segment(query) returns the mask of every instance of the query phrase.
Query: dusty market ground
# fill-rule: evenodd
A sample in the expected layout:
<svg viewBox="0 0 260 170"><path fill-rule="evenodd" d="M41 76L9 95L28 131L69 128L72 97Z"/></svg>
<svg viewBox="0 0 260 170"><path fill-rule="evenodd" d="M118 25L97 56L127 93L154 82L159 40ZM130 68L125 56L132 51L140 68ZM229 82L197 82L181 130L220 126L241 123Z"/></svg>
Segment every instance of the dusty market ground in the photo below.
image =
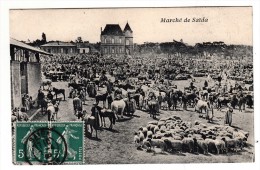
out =
<svg viewBox="0 0 260 170"><path fill-rule="evenodd" d="M212 154L208 155L199 154L199 155L189 153L177 154L169 154L171 153L163 154L159 153L160 149L156 150L157 153L149 153L142 151L136 149L133 142L134 132L141 126L146 126L148 122L152 120L147 113L139 110L135 111L134 117L125 117L124 121L118 122L114 125L113 130L104 129L98 131L98 141L94 138L85 137L85 164L123 164L168 163L209 163L216 162L220 163L229 162L252 162L254 159L254 152L253 115L254 117L253 109L246 108L246 110L242 112L234 111L232 126L237 127L249 132L250 134L248 141L248 147L245 148L237 153L232 153L216 155ZM67 82L57 82L53 83L53 87L64 88L66 91L66 101L61 101L58 121L73 121L77 120L73 113L72 99L67 98L68 92ZM198 113L194 112L194 108L189 108L189 111L182 111L181 107L179 111L161 111L159 118L174 115L180 116L182 120L194 122L195 120L199 120L204 123L209 125L206 120L198 117ZM224 108L222 112L214 110L215 117L214 118L214 124L218 124L222 125L224 120ZM83 106L89 113L94 101L94 98L87 98L86 105ZM189 85L189 81L175 81L179 89ZM47 115L37 114L33 120L47 121ZM204 81L203 77L194 85L200 86ZM109 126L109 121L107 118L106 122ZM93 131L93 136L96 134ZM104 92L104 89L100 90ZM102 103L98 104L102 106Z"/></svg>

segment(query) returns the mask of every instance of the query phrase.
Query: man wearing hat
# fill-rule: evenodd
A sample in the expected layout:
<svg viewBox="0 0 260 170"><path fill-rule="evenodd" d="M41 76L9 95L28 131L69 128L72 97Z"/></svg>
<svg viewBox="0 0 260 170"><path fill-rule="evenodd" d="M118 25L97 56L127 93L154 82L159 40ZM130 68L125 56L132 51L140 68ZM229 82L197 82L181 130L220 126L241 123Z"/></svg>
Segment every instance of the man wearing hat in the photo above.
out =
<svg viewBox="0 0 260 170"><path fill-rule="evenodd" d="M99 119L100 121L99 116L99 112L101 111L101 107L98 106L96 102L95 103L94 101L93 106L91 109L91 116L95 117L96 123L97 123L96 126L97 124L96 128L97 126L99 129L100 125Z"/></svg>
<svg viewBox="0 0 260 170"><path fill-rule="evenodd" d="M230 103L228 105L228 109L225 115L224 125L225 124L229 124L227 125L231 126L232 120L233 109Z"/></svg>

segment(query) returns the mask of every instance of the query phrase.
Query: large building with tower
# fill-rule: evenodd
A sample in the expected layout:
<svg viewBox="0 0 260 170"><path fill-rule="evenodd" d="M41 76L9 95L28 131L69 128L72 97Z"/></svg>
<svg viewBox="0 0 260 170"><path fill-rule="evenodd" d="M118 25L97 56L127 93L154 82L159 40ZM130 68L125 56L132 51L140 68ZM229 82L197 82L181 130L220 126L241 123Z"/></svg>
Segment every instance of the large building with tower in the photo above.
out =
<svg viewBox="0 0 260 170"><path fill-rule="evenodd" d="M107 24L104 29L103 31L101 27L101 34L100 36L101 40L101 44L100 49L101 55L132 55L133 53L133 32L129 24L127 23L125 26L124 30L123 31L119 25L120 24Z"/></svg>

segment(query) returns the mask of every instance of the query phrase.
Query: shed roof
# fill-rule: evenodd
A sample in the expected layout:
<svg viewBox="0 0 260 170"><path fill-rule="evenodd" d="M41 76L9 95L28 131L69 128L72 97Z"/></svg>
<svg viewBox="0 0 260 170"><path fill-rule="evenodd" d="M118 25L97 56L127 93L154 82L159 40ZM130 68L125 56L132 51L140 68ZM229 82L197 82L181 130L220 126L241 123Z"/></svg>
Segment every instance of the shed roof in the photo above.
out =
<svg viewBox="0 0 260 170"><path fill-rule="evenodd" d="M15 39L11 38L10 39L10 45L25 49L29 50L43 54L48 55L53 55L42 50L26 44Z"/></svg>

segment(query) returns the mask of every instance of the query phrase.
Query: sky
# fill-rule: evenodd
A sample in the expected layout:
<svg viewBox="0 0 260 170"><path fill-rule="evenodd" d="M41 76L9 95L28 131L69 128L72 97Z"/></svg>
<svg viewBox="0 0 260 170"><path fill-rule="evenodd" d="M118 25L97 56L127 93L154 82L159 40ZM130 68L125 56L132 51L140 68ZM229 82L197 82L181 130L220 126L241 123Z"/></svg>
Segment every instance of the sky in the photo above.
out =
<svg viewBox="0 0 260 170"><path fill-rule="evenodd" d="M253 45L252 41L253 37L252 32L252 7L199 7L195 8L187 7L185 8L121 8L99 9L36 9L10 10L10 37L23 41L41 39L42 32L46 33L47 41L53 40L66 41L75 41L77 37L81 36L84 41L95 43L100 41L101 26L104 30L105 24L119 24L122 30L126 24L128 22L133 31L134 43L153 42L169 42L182 39L186 43L192 45L199 42L205 42L222 41L228 44L234 44ZM203 17L208 19L208 22L171 22L166 23L161 21L162 18L171 19L182 18L182 21L186 18L190 19Z"/></svg>

